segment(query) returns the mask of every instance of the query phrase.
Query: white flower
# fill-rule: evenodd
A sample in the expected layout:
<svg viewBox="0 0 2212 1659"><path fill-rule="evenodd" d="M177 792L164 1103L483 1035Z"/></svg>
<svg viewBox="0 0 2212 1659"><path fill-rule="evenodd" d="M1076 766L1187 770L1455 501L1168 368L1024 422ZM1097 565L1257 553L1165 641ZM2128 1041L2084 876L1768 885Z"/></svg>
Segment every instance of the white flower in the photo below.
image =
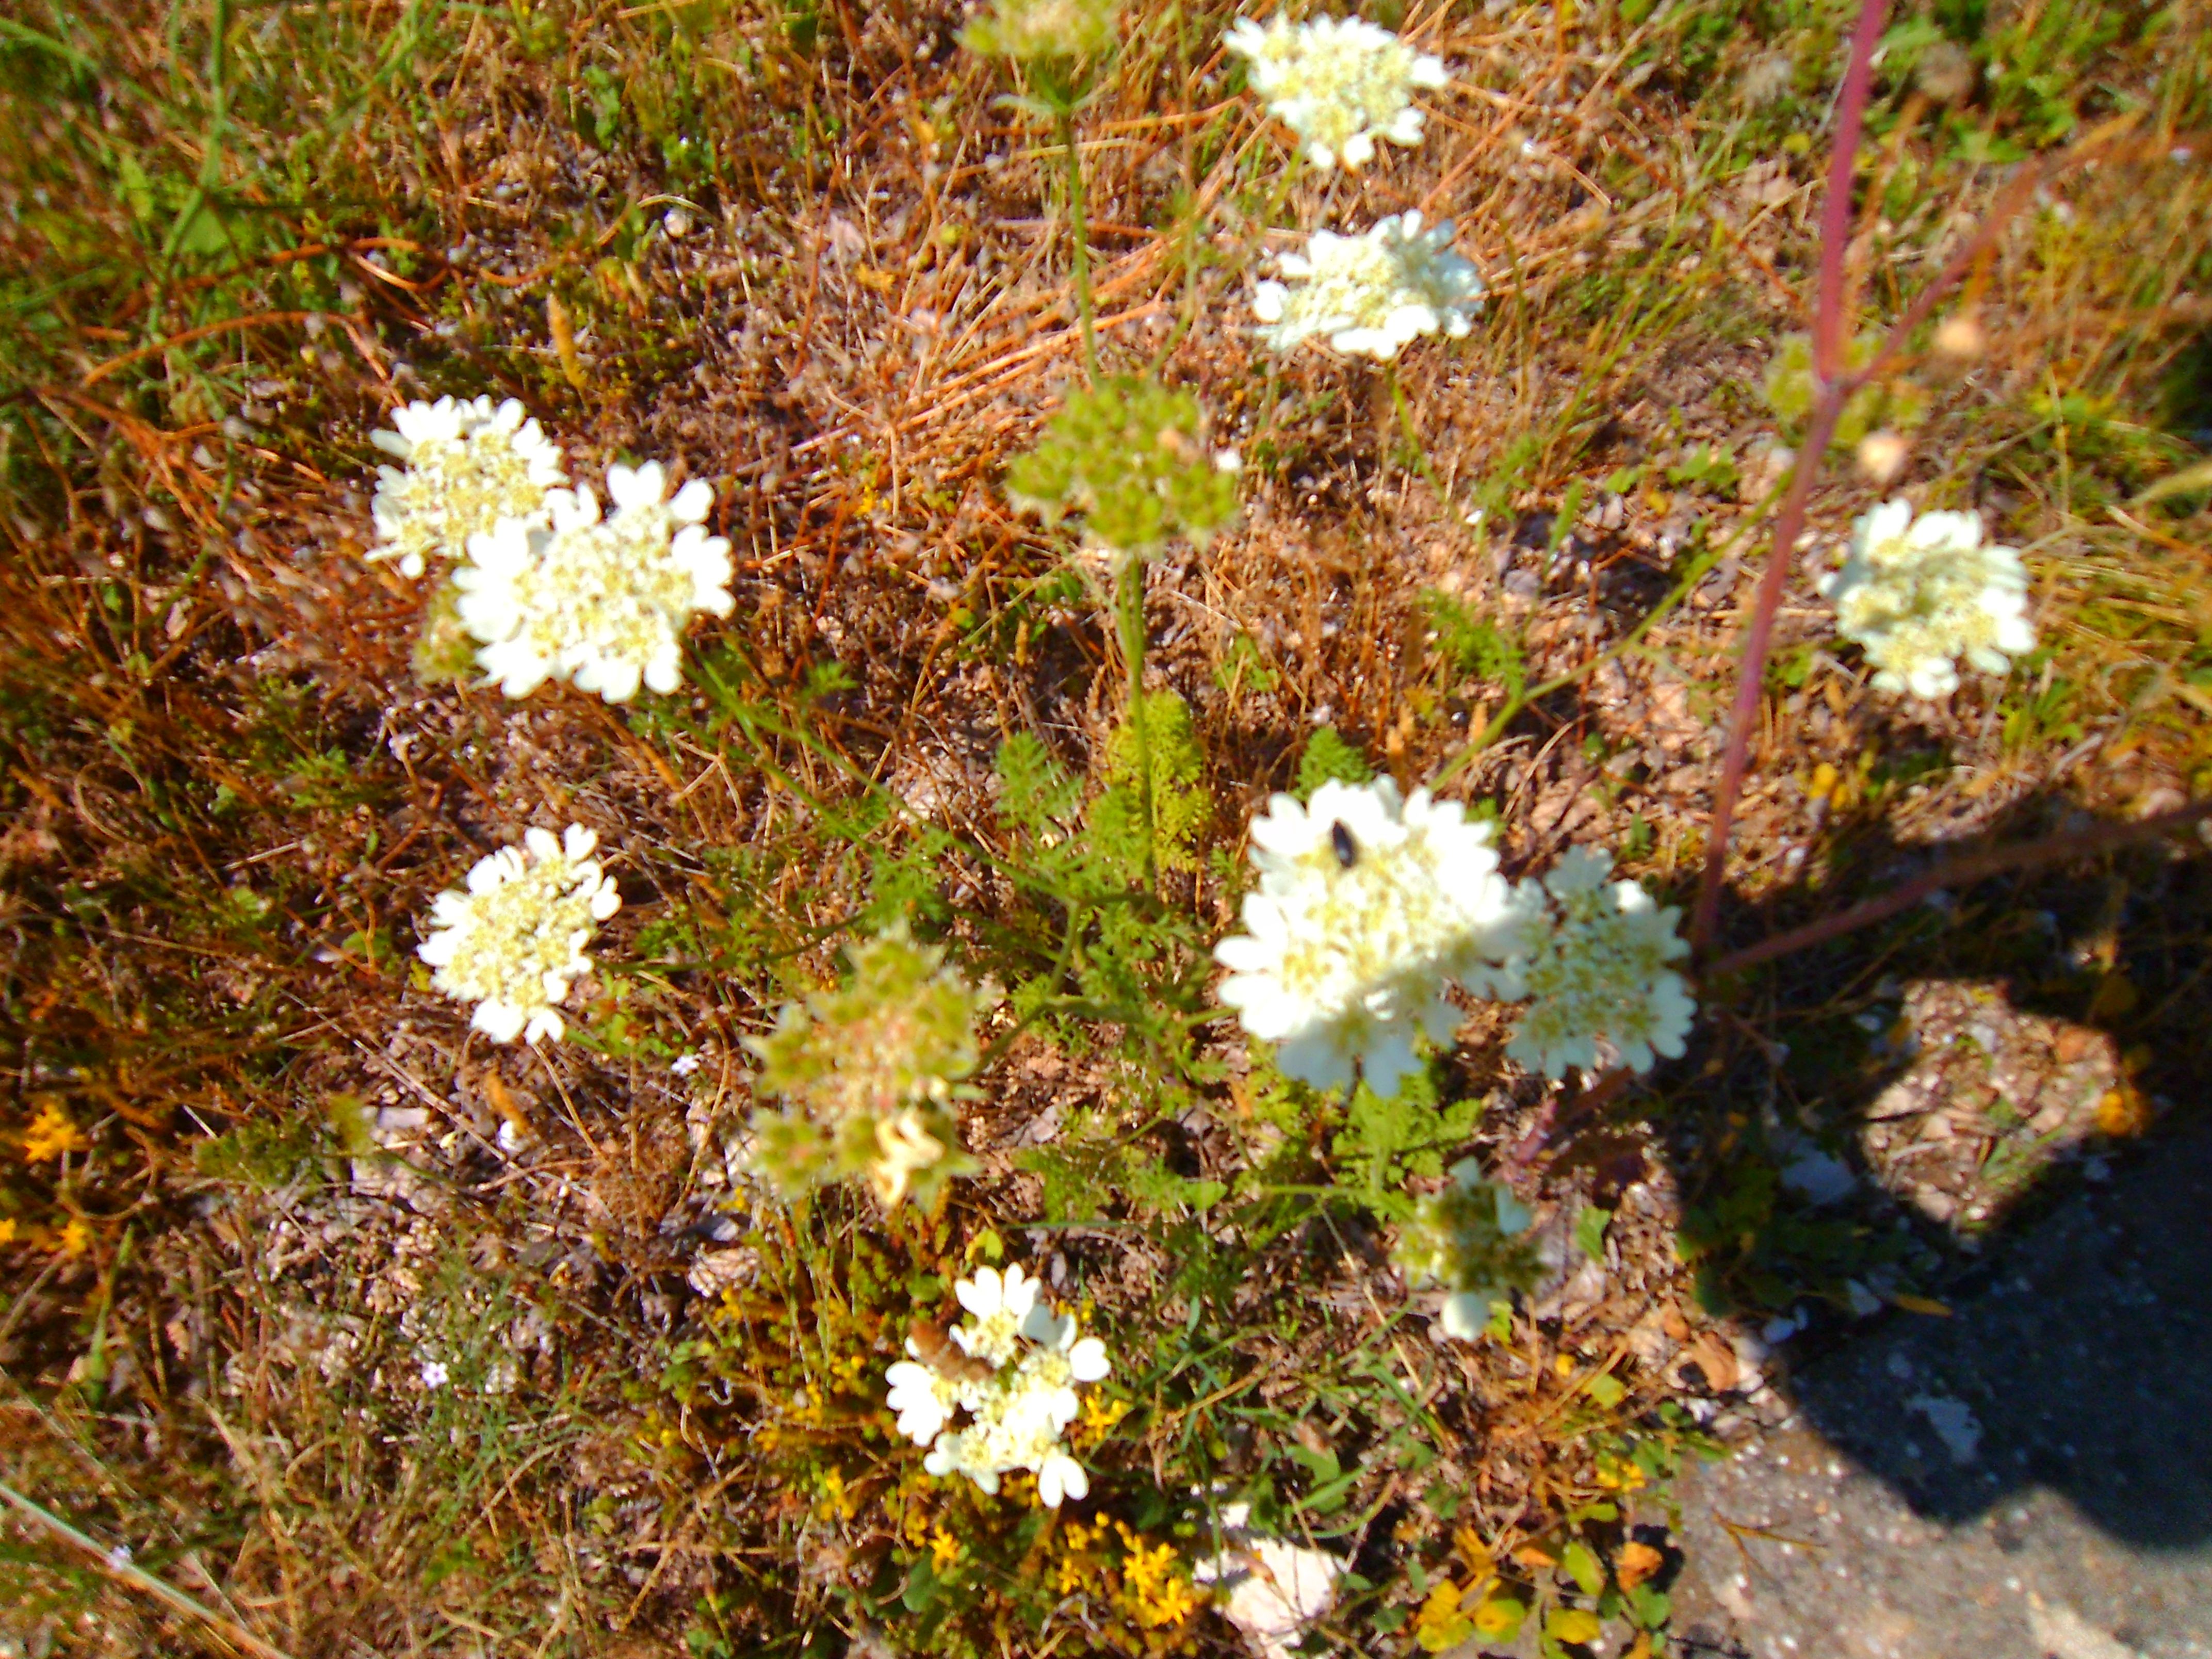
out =
<svg viewBox="0 0 2212 1659"><path fill-rule="evenodd" d="M950 1337L966 1354L1000 1368L1014 1357L1024 1320L1036 1306L1040 1284L1017 1264L1009 1267L1003 1279L994 1267L982 1267L970 1278L956 1282L955 1297L976 1322L954 1328Z"/></svg>
<svg viewBox="0 0 2212 1659"><path fill-rule="evenodd" d="M505 519L540 525L548 518L550 492L567 483L561 453L514 398L495 406L489 397L459 402L448 396L432 403L417 401L394 411L394 432L375 431L370 441L406 464L404 469L380 465L372 511L380 544L367 556L373 561L396 560L406 576L422 575L430 556L461 557L470 535L493 531Z"/></svg>
<svg viewBox="0 0 2212 1659"><path fill-rule="evenodd" d="M562 678L611 702L628 701L642 684L663 694L679 685L683 632L695 612L731 613L729 542L707 534L702 523L713 502L712 486L695 479L665 501L665 474L656 462L635 469L614 465L606 476L614 513L605 518L590 487L552 495L550 528L534 528L512 519L469 541L470 562L456 573L460 621L483 646L477 659L511 697L524 697L548 678Z"/></svg>
<svg viewBox="0 0 2212 1659"><path fill-rule="evenodd" d="M1984 542L1978 514L1941 511L1914 516L1909 502L1899 497L1878 507L1857 522L1845 561L1817 585L1837 608L1838 632L1862 646L1880 690L1929 698L1945 697L1959 687L1958 659L1993 674L2008 672L2011 657L2033 649L2036 635L2027 614L2027 575L2015 549Z"/></svg>
<svg viewBox="0 0 2212 1659"><path fill-rule="evenodd" d="M960 1403L956 1385L926 1365L911 1359L895 1363L885 1373L890 1388L887 1402L896 1416L898 1431L918 1444L929 1445L943 1432ZM909 1354L920 1352L910 1338L907 1345Z"/></svg>
<svg viewBox="0 0 2212 1659"><path fill-rule="evenodd" d="M1646 1071L1659 1055L1680 1056L1696 1006L1682 975L1664 965L1687 954L1687 945L1676 933L1677 909L1659 908L1637 881L1607 882L1613 863L1608 854L1574 848L1540 882L1522 884L1520 902L1539 921L1530 930L1527 947L1490 978L1492 993L1503 1000L1531 1001L1505 1052L1521 1063L1554 1079L1564 1077L1570 1065L1593 1071L1614 1064Z"/></svg>
<svg viewBox="0 0 2212 1659"><path fill-rule="evenodd" d="M1249 59L1248 84L1303 140L1304 154L1321 169L1359 167L1373 157L1378 137L1407 147L1420 143L1425 117L1411 101L1414 87L1442 88L1450 78L1441 59L1413 51L1390 33L1365 21L1323 18L1296 25L1279 15L1265 27L1243 18L1223 37L1225 48Z"/></svg>
<svg viewBox="0 0 2212 1659"><path fill-rule="evenodd" d="M933 1476L965 1475L987 1492L997 1492L1001 1475L1019 1468L1036 1475L1040 1499L1050 1508L1088 1494L1087 1474L1060 1443L1060 1436L1080 1412L1075 1384L1103 1381L1111 1369L1103 1345L1097 1337L1081 1337L1073 1315L1058 1315L1038 1299L1038 1281L1014 1266L1003 1277L988 1267L955 1285L956 1295L974 1319L949 1334L969 1359L988 1367L978 1376L974 1364L955 1376L933 1367L911 1338L905 1346L909 1358L888 1368L889 1402L902 1436L930 1448L923 1466ZM968 1420L952 1427L958 1413Z"/></svg>
<svg viewBox="0 0 2212 1659"><path fill-rule="evenodd" d="M562 842L542 828L529 829L521 848L508 847L478 861L468 873L465 891L447 890L434 900L430 918L434 932L417 947L417 957L437 969L432 985L449 997L477 1004L471 1024L498 1042L562 1036L566 1025L555 1006L565 998L572 981L591 966L585 951L595 928L621 906L618 891L592 858L596 836L580 825L570 825Z"/></svg>
<svg viewBox="0 0 2212 1659"><path fill-rule="evenodd" d="M1055 1451L1046 1455L1037 1471L1039 1500L1048 1508L1059 1508L1064 1498L1081 1499L1088 1495L1087 1475L1082 1466L1066 1453Z"/></svg>
<svg viewBox="0 0 2212 1659"><path fill-rule="evenodd" d="M1282 1070L1321 1089L1348 1086L1357 1061L1376 1093L1389 1096L1419 1064L1416 1039L1448 1042L1459 1020L1445 994L1445 981L1474 973L1514 948L1520 919L1498 868L1488 825L1467 823L1458 803L1434 801L1425 789L1403 800L1387 778L1364 786L1330 781L1316 790L1309 806L1280 793L1252 824L1252 859L1261 881L1243 906L1246 933L1221 941L1214 954L1231 972L1218 994L1254 1036L1278 1043Z"/></svg>
<svg viewBox="0 0 2212 1659"><path fill-rule="evenodd" d="M450 1377L449 1369L444 1362L434 1359L426 1359L421 1364L420 1380L425 1389L434 1390L442 1389L447 1384Z"/></svg>
<svg viewBox="0 0 2212 1659"><path fill-rule="evenodd" d="M1224 1506L1219 1518L1229 1549L1194 1563L1192 1576L1197 1583L1226 1583L1230 1593L1221 1609L1224 1617L1256 1643L1264 1659L1289 1659L1304 1632L1328 1613L1334 1601L1336 1581L1346 1567L1341 1559L1249 1530L1249 1506L1239 1504Z"/></svg>
<svg viewBox="0 0 2212 1659"><path fill-rule="evenodd" d="M1452 222L1442 221L1424 231L1420 213L1410 210L1380 221L1363 236L1346 237L1322 229L1311 234L1304 255L1283 254L1276 263L1290 283L1262 281L1255 290L1254 310L1264 325L1257 331L1273 350L1287 351L1317 336L1339 352L1389 361L1413 338L1441 331L1454 339L1468 335L1485 289L1475 266L1451 249Z"/></svg>

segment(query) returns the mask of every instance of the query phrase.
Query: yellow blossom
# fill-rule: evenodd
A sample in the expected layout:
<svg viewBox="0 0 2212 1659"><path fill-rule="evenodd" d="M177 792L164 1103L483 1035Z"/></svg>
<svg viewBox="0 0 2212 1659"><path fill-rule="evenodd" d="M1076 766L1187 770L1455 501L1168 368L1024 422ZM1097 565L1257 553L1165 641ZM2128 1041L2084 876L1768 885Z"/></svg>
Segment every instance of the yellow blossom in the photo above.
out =
<svg viewBox="0 0 2212 1659"><path fill-rule="evenodd" d="M1416 1644L1426 1652L1440 1653L1466 1639L1474 1626L1461 1605L1464 1592L1462 1587L1447 1577L1433 1584L1414 1619L1413 1634Z"/></svg>
<svg viewBox="0 0 2212 1659"><path fill-rule="evenodd" d="M1095 1395L1085 1402L1078 1431L1072 1438L1085 1445L1093 1444L1108 1436L1133 1409L1129 1401L1103 1399Z"/></svg>
<svg viewBox="0 0 2212 1659"><path fill-rule="evenodd" d="M1139 1626L1149 1629L1181 1625L1200 1605L1183 1571L1180 1557L1171 1544L1162 1543L1147 1549L1140 1535L1120 1522L1116 1523L1127 1552L1121 1569L1128 1599Z"/></svg>
<svg viewBox="0 0 2212 1659"><path fill-rule="evenodd" d="M44 1102L23 1136L22 1156L27 1164L40 1163L88 1149L89 1142L59 1105L50 1100Z"/></svg>
<svg viewBox="0 0 2212 1659"><path fill-rule="evenodd" d="M74 1258L84 1255L91 1241L91 1230L82 1219L72 1218L64 1228L59 1237L58 1244L61 1254L66 1258Z"/></svg>
<svg viewBox="0 0 2212 1659"><path fill-rule="evenodd" d="M18 1225L13 1218L0 1218L0 1246L15 1242Z"/></svg>
<svg viewBox="0 0 2212 1659"><path fill-rule="evenodd" d="M960 1542L940 1527L932 1533L930 1546L933 1566L940 1577L960 1559L963 1548Z"/></svg>

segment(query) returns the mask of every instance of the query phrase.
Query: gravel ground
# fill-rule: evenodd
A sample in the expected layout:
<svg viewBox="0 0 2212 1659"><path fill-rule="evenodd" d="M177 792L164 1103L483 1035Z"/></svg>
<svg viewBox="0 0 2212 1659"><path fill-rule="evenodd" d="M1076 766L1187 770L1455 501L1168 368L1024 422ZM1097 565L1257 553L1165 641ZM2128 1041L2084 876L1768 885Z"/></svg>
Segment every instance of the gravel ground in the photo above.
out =
<svg viewBox="0 0 2212 1659"><path fill-rule="evenodd" d="M1949 1319L1895 1313L1782 1382L1795 1411L1728 1462L1697 1470L1679 1485L1687 1564L1674 1590L1679 1650L1695 1659L2212 1659L2212 1131L2167 1139L2105 1182L2087 1185L1961 1286Z"/></svg>

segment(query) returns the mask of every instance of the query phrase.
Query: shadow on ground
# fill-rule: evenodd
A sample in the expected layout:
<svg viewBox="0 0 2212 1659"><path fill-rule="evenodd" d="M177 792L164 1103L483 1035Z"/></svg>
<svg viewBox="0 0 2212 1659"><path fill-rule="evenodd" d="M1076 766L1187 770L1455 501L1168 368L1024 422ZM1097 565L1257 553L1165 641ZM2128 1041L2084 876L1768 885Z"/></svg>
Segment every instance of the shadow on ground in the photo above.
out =
<svg viewBox="0 0 2212 1659"><path fill-rule="evenodd" d="M1946 1319L1899 1314L1800 1374L1789 1389L1802 1419L1902 1493L1919 1514L1954 1523L1979 1516L2027 1485L2057 1491L2111 1537L2148 1548L2185 1547L2212 1540L2212 1133L2199 1128L2152 1148L2134 1165L2072 1199L1984 1269Z"/></svg>
<svg viewBox="0 0 2212 1659"><path fill-rule="evenodd" d="M2152 1145L2110 1181L2075 1193L1964 1287L1948 1320L1896 1314L1875 1322L1801 1371L1785 1387L1796 1411L1729 1461L1686 1475L1675 1492L1685 1568L1673 1586L1677 1651L1695 1659L2206 1659L2212 1655L2212 1131L2201 1127Z"/></svg>
<svg viewBox="0 0 2212 1659"><path fill-rule="evenodd" d="M1745 1452L1683 1480L1676 1634L1687 1654L1782 1659L1815 1654L1904 1659L2212 1659L2212 1132L2198 1080L2212 1060L2212 995L2206 994L2212 868L2194 838L1979 886L1747 978L1736 1005L1787 1048L1724 1035L1694 1092L1709 1108L1676 1148L1708 1300L1753 1316L1814 1306L1812 1327L1765 1360L1778 1402ZM2124 1059L2124 1088L2160 1106L2164 1122L2139 1139L2100 1132L2062 1146L1981 1218L1934 1218L1893 1159L1878 1170L1863 1148L1909 1063L1873 1034L1900 983L1975 986L2037 1039L2072 1031ZM1736 920L1739 943L1879 890L1942 852L1874 841L1850 848L1851 878L1818 895L1795 890ZM2045 799L2014 808L1991 842L2024 841L2066 822L2066 805ZM1856 1319L1832 1291L1844 1274L1904 1291L1889 1311ZM1783 1172L1809 1154L1826 1164L1839 1190L1822 1199L1790 1191ZM1971 1114L2000 1108L2005 1067L1994 1060ZM1718 1157L1735 1127L1742 1148Z"/></svg>

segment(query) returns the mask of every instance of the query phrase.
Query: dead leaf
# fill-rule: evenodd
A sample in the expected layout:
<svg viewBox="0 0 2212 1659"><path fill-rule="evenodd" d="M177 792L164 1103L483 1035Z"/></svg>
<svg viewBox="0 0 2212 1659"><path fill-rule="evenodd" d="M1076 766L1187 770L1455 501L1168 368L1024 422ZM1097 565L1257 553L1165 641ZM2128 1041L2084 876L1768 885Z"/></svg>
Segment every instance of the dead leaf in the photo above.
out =
<svg viewBox="0 0 2212 1659"><path fill-rule="evenodd" d="M1615 1576L1622 1591L1628 1591L1656 1575L1664 1566L1665 1558L1661 1551L1641 1541L1631 1541L1623 1547L1615 1565Z"/></svg>
<svg viewBox="0 0 2212 1659"><path fill-rule="evenodd" d="M1735 1387L1739 1376L1737 1362L1731 1346L1717 1334L1708 1331L1701 1334L1675 1362L1675 1375L1679 1382L1686 1368L1693 1364L1703 1376L1708 1392L1717 1395L1731 1391Z"/></svg>

